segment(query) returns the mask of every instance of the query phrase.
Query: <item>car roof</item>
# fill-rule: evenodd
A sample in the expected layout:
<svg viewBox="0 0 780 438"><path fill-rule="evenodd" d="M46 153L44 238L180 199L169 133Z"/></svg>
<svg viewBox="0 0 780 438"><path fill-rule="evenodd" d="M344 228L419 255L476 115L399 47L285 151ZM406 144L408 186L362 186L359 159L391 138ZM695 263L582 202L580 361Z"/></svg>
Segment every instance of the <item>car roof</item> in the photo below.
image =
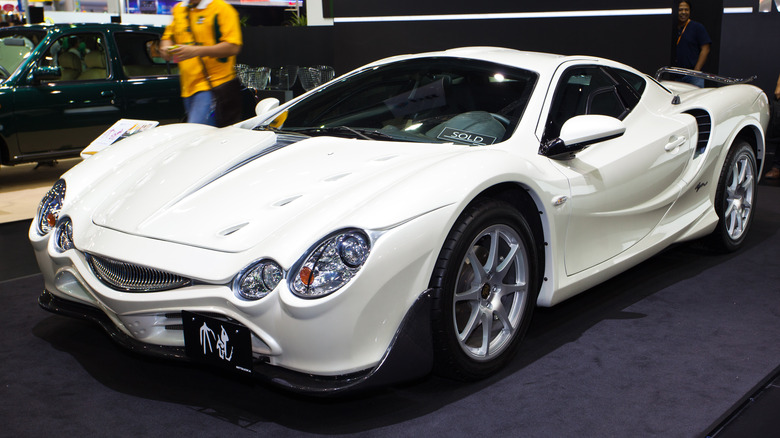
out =
<svg viewBox="0 0 780 438"><path fill-rule="evenodd" d="M164 28L159 26L113 23L73 23L65 24L61 23L59 24L30 24L18 26L27 29L36 30L40 30L48 32L54 31L67 32L71 30L74 31L94 31L113 30L117 31L130 30L145 30L147 29L160 30Z"/></svg>
<svg viewBox="0 0 780 438"><path fill-rule="evenodd" d="M508 48L485 46L476 46L472 47L463 47L440 51L395 56L377 61L368 65L384 64L409 59L432 57L449 57L475 59L507 65L534 71L545 76L552 76L556 69L563 64L571 62L603 64L623 67L629 70L634 70L629 67L613 61L591 56L552 54L548 53L525 51Z"/></svg>

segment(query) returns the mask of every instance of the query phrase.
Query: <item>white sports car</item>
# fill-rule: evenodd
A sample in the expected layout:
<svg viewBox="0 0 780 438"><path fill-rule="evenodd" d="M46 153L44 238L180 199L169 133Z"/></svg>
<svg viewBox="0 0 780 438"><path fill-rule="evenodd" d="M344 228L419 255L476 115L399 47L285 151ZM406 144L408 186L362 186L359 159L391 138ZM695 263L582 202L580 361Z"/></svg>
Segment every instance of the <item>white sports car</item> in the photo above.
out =
<svg viewBox="0 0 780 438"><path fill-rule="evenodd" d="M206 362L257 375L296 391L323 393L386 384L435 371L459 379L477 379L495 372L515 355L536 306L552 306L638 264L672 244L702 238L725 251L740 248L750 228L764 153L769 101L760 88L740 83L702 89L679 82L659 81L619 63L594 57L539 54L500 48L476 47L387 58L357 69L281 106L275 99L259 102L256 117L225 129L183 123L152 128L111 145L64 174L44 198L29 233L46 285L38 303L49 311L95 320L120 344L143 353Z"/></svg>

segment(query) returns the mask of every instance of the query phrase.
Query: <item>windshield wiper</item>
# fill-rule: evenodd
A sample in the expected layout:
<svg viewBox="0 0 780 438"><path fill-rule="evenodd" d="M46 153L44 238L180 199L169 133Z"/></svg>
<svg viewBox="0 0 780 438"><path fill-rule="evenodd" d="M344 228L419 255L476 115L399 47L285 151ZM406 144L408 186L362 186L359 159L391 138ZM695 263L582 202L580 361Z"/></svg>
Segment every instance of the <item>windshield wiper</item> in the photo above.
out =
<svg viewBox="0 0 780 438"><path fill-rule="evenodd" d="M290 128L294 132L302 132L310 135L325 134L351 134L366 140L398 140L398 138L374 128L355 128L343 125L338 126L324 127Z"/></svg>
<svg viewBox="0 0 780 438"><path fill-rule="evenodd" d="M285 130L268 126L269 125L259 125L252 128L252 130L263 131L270 131L279 134L296 135L310 137L310 135L301 132L296 130Z"/></svg>

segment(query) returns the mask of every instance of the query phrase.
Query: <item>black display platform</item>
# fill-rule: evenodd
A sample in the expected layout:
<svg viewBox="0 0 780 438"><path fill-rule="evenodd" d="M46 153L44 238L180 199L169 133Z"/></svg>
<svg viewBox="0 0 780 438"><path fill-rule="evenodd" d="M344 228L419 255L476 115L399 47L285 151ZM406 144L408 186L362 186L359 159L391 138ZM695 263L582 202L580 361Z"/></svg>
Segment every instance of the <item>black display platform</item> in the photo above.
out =
<svg viewBox="0 0 780 438"><path fill-rule="evenodd" d="M339 399L308 399L197 366L142 357L118 348L96 325L44 312L35 302L43 286L26 239L28 221L0 224L0 418L4 436L182 436L225 436L242 437L357 434L378 437L419 436L498 436L549 437L574 436L745 437L775 436L780 427L780 387L775 374L780 363L780 187L761 185L754 226L745 248L736 254L714 255L697 250L694 245L680 245L552 309L538 309L523 348L509 367L491 379L468 385L431 376L420 381Z"/></svg>

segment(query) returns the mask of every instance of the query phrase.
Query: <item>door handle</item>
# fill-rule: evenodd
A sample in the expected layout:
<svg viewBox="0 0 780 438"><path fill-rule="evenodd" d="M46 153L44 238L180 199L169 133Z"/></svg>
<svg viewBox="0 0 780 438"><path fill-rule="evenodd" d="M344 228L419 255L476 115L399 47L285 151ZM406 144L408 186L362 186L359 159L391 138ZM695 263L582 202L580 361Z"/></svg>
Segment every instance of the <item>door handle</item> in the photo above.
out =
<svg viewBox="0 0 780 438"><path fill-rule="evenodd" d="M110 99L111 106L116 104L116 93L112 90L105 90L100 92L101 97Z"/></svg>
<svg viewBox="0 0 780 438"><path fill-rule="evenodd" d="M673 139L663 148L668 152L672 151L674 150L681 146L685 143L686 139L685 137L680 137Z"/></svg>

